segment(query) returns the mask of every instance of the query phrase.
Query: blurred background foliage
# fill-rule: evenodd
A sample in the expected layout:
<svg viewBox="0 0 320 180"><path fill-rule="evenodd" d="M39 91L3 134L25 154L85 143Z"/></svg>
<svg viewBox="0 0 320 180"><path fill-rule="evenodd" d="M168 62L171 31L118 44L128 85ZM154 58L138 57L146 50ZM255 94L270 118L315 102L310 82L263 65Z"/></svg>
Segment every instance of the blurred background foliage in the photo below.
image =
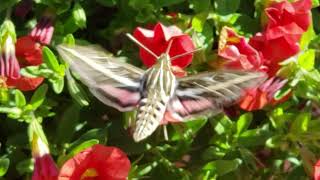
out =
<svg viewBox="0 0 320 180"><path fill-rule="evenodd" d="M27 133L29 124L35 117L39 118L49 143L51 153L59 166L69 158L86 147L99 143L118 147L127 153L132 163L129 179L264 179L307 179L312 176L313 166L319 156L320 150L320 116L319 112L320 94L319 54L320 40L320 12L318 0L314 0L312 10L314 33L309 33L305 49L312 49L312 54L303 57L304 67L312 67L304 71L296 64L287 65L291 73L290 83L280 90L279 95L289 89L293 89L292 97L284 103L252 112L241 111L239 115L229 117L222 114L185 123L168 125L169 141L164 140L163 128L159 128L151 137L140 143L135 143L130 134L129 124L134 112L122 113L101 103L89 93L83 85L71 77L64 64L55 51L55 46L60 43L89 42L101 45L116 56L123 56L125 61L138 66L142 66L139 56L138 47L126 38L125 33L132 33L134 28L151 26L159 21L166 25L176 25L192 36L197 47L205 47L205 50L196 54L192 64L187 70L192 73L210 69L208 62L216 60L220 29L224 26L233 27L241 36L250 37L262 29L261 18L265 0L34 0L31 11L23 18L15 16L12 12L11 19L15 25L17 36L23 36L29 32L43 15L50 14L54 16L54 33L52 42L48 47L43 49L44 62L41 66L24 68L21 73L47 77L45 83L34 92L22 92L16 89L9 89L1 99L3 103L0 107L1 116L0 135L0 175L4 179L30 179L33 169L33 161L30 154L30 147ZM1 23L10 9L14 11L22 0L0 0L0 17ZM297 77L301 71L305 72L303 77Z"/></svg>

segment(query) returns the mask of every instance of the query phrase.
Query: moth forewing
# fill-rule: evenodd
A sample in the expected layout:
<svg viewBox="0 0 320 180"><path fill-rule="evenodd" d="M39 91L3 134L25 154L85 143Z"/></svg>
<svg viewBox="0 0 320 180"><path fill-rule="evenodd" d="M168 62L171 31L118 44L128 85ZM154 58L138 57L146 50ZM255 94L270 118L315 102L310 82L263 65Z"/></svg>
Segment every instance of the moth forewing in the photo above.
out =
<svg viewBox="0 0 320 180"><path fill-rule="evenodd" d="M57 49L63 60L67 62L72 70L79 75L80 79L100 101L121 111L126 111L134 109L140 100L140 79L142 78L144 71L129 64L121 62L118 58L109 56L101 47L92 45L84 46L77 45L73 46L59 45Z"/></svg>

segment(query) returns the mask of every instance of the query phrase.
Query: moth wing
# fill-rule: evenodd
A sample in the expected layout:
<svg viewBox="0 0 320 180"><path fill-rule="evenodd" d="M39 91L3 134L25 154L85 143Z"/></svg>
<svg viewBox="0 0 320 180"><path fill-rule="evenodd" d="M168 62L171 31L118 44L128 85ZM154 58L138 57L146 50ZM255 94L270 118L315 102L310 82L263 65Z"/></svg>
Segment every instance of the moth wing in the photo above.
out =
<svg viewBox="0 0 320 180"><path fill-rule="evenodd" d="M121 111L129 111L136 107L141 98L139 90L140 86L140 80L144 72L143 70L129 64L122 62L120 58L113 57L107 54L105 50L99 46L95 45L82 46L78 45L72 46L60 45L56 47L63 60L67 62L74 73L78 74L81 81L88 87L95 97L96 97L105 104L113 107Z"/></svg>
<svg viewBox="0 0 320 180"><path fill-rule="evenodd" d="M179 79L179 84L176 91L175 97L171 101L167 109L166 117L168 117L166 121L170 118L175 121L185 121L193 119L199 116L209 115L213 115L221 112L223 108L231 105L239 101L244 94L246 89L256 87L263 83L266 78L266 74L261 72L228 71L221 71L219 72L207 72L192 76Z"/></svg>

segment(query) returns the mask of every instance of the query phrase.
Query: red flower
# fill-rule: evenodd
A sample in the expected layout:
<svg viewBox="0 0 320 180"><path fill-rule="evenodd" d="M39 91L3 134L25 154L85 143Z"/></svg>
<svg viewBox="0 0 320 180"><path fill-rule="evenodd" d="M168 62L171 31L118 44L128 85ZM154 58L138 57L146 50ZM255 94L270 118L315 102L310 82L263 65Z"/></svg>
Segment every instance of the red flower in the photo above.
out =
<svg viewBox="0 0 320 180"><path fill-rule="evenodd" d="M224 27L221 32L219 43L219 47L218 54L225 59L224 66L227 68L236 69L253 70L257 71L258 70L263 70L267 69L263 66L264 60L260 53L246 42L245 38L238 35L231 29L226 27Z"/></svg>
<svg viewBox="0 0 320 180"><path fill-rule="evenodd" d="M245 110L250 111L261 109L268 104L272 103L271 102L275 103L276 100L274 98L275 93L284 86L287 81L288 80L284 80L276 79L274 76L266 81L261 85L260 86L247 91L247 95L243 98L239 104L241 108ZM287 98L289 97L284 97Z"/></svg>
<svg viewBox="0 0 320 180"><path fill-rule="evenodd" d="M310 0L299 0L292 3L291 3L286 0L284 0L284 1L272 3L269 7L265 9L266 14L269 20L267 25L267 29L280 26L285 26L293 23L300 27L303 31L307 31L308 28L311 22L311 14L310 10L312 7L312 1Z"/></svg>
<svg viewBox="0 0 320 180"><path fill-rule="evenodd" d="M252 39L251 37L249 44L262 53L265 59L267 59L268 66L272 68L269 73L270 75L274 75L279 68L278 63L296 54L300 50L298 43L302 35L308 28L311 22L311 14L310 10L312 6L311 0L301 0L291 3L286 0L278 3L273 3L265 10L268 20L265 30L261 33L257 33Z"/></svg>
<svg viewBox="0 0 320 180"><path fill-rule="evenodd" d="M18 38L18 39L16 43L16 56L18 57L20 65L23 66L36 65L40 65L42 62L42 48L41 44L37 42L30 36L25 36Z"/></svg>
<svg viewBox="0 0 320 180"><path fill-rule="evenodd" d="M264 58L266 59L266 65L271 68L272 68L269 73L271 76L275 74L279 68L279 62L280 62L296 54L300 50L298 42L299 42L301 36L304 31L299 27L295 24L291 24L289 25L276 27L268 30L263 33L258 33L250 39L249 44L262 53Z"/></svg>
<svg viewBox="0 0 320 180"><path fill-rule="evenodd" d="M317 162L314 167L314 180L320 180L320 160L318 161Z"/></svg>
<svg viewBox="0 0 320 180"><path fill-rule="evenodd" d="M34 172L32 178L32 180L56 180L58 176L58 169L55 164L50 154L43 155L45 156L35 158Z"/></svg>
<svg viewBox="0 0 320 180"><path fill-rule="evenodd" d="M16 43L16 55L19 61L21 67L31 66L35 66L39 65L43 62L42 57L42 44L46 45L50 43L53 33L53 27L50 19L45 17L39 21L37 25L28 36L19 37ZM41 77L34 78L24 77L23 76L17 79L9 78L6 82L8 86L15 87L23 91L27 91L36 89L43 81L45 79Z"/></svg>
<svg viewBox="0 0 320 180"><path fill-rule="evenodd" d="M23 67L29 66L40 65L42 62L42 52L41 45L33 40L30 36L25 36L19 38L16 43L16 55L19 61L20 66ZM27 91L36 89L43 81L45 79L41 77L34 78L24 77L22 75L19 79L8 78L6 82L9 87L15 87L23 91Z"/></svg>
<svg viewBox="0 0 320 180"><path fill-rule="evenodd" d="M68 160L62 167L59 175L58 180L76 180L85 179L90 180L88 179L105 180L124 180L127 178L130 167L130 162L125 153L119 149L115 147L108 147L101 145L95 145L89 148L88 148L76 155L71 159Z"/></svg>
<svg viewBox="0 0 320 180"><path fill-rule="evenodd" d="M144 29L139 27L134 30L134 36L137 40L148 48L157 55L159 56L166 51L168 45L171 40L173 41L169 54L171 57L182 54L188 52L193 51L195 48L191 39L189 35L183 34L179 28L175 26L171 26L167 27L159 23L155 25L153 30ZM189 65L192 61L193 54L191 54L176 59L172 61L172 66L179 66L180 68L184 68ZM150 67L156 63L156 59L146 51L142 48L140 48L140 56L144 64L148 67Z"/></svg>
<svg viewBox="0 0 320 180"><path fill-rule="evenodd" d="M58 169L50 154L49 149L47 144L43 142L41 138L35 134L34 134L32 142L32 155L35 160L34 169L33 173L32 180L56 180L59 174Z"/></svg>

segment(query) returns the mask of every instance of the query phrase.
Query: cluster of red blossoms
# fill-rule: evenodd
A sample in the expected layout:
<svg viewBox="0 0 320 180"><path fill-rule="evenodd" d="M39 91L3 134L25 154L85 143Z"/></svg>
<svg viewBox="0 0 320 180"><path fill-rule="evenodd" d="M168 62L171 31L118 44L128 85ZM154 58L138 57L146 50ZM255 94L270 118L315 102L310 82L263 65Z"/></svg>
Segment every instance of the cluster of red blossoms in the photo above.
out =
<svg viewBox="0 0 320 180"><path fill-rule="evenodd" d="M300 51L299 42L303 33L307 31L311 21L311 12L312 4L311 0L299 0L291 3L286 0L279 2L271 2L265 10L265 14L267 18L267 22L264 26L264 30L254 35L247 43L244 37L237 35L232 29L226 28L223 30L220 39L219 50L219 54L224 60L224 65L229 68L259 71L263 71L268 74L269 78L266 82L259 87L249 90L244 98L240 103L241 108L248 111L260 109L269 104L274 104L287 99L289 95L280 100L275 100L274 95L287 81L275 76L280 67L279 63L295 55Z"/></svg>
<svg viewBox="0 0 320 180"><path fill-rule="evenodd" d="M268 73L269 79L259 87L247 91L247 94L240 103L240 107L245 110L251 111L263 108L266 104L274 104L284 100L289 97L289 95L280 100L275 100L274 95L279 89L285 85L287 81L275 76L280 67L279 63L298 53L299 49L299 42L303 33L306 32L311 22L311 14L310 10L312 6L311 0L299 0L291 3L286 0L279 2L270 2L268 7L265 10L265 14L268 20L264 26L264 30L255 35L247 42L245 38L236 34L232 29L226 27L221 30L218 55L223 58L223 64L224 68L245 70L250 71L262 71ZM159 23L151 30L137 27L134 33L135 38L147 47L157 55L159 55L165 51L171 39L174 43L169 53L171 57L188 52L193 51L195 47L192 42L191 38L175 26L166 27ZM192 54L176 59L172 62L173 68L176 74L184 76L183 69L191 63L192 59ZM148 67L152 66L157 60L142 48L140 48L140 56L144 64Z"/></svg>
<svg viewBox="0 0 320 180"><path fill-rule="evenodd" d="M43 82L44 78L41 77L33 78L21 76L19 72L21 68L28 66L36 66L42 64L42 47L49 44L51 40L53 33L54 29L52 25L52 19L45 17L43 17L29 35L23 36L18 38L14 48L13 46L11 52L9 59L5 61L9 66L0 66L4 68L0 70L2 78L5 78L6 84L9 88L13 87L25 91L34 90ZM5 73L10 72L13 68L15 73Z"/></svg>

